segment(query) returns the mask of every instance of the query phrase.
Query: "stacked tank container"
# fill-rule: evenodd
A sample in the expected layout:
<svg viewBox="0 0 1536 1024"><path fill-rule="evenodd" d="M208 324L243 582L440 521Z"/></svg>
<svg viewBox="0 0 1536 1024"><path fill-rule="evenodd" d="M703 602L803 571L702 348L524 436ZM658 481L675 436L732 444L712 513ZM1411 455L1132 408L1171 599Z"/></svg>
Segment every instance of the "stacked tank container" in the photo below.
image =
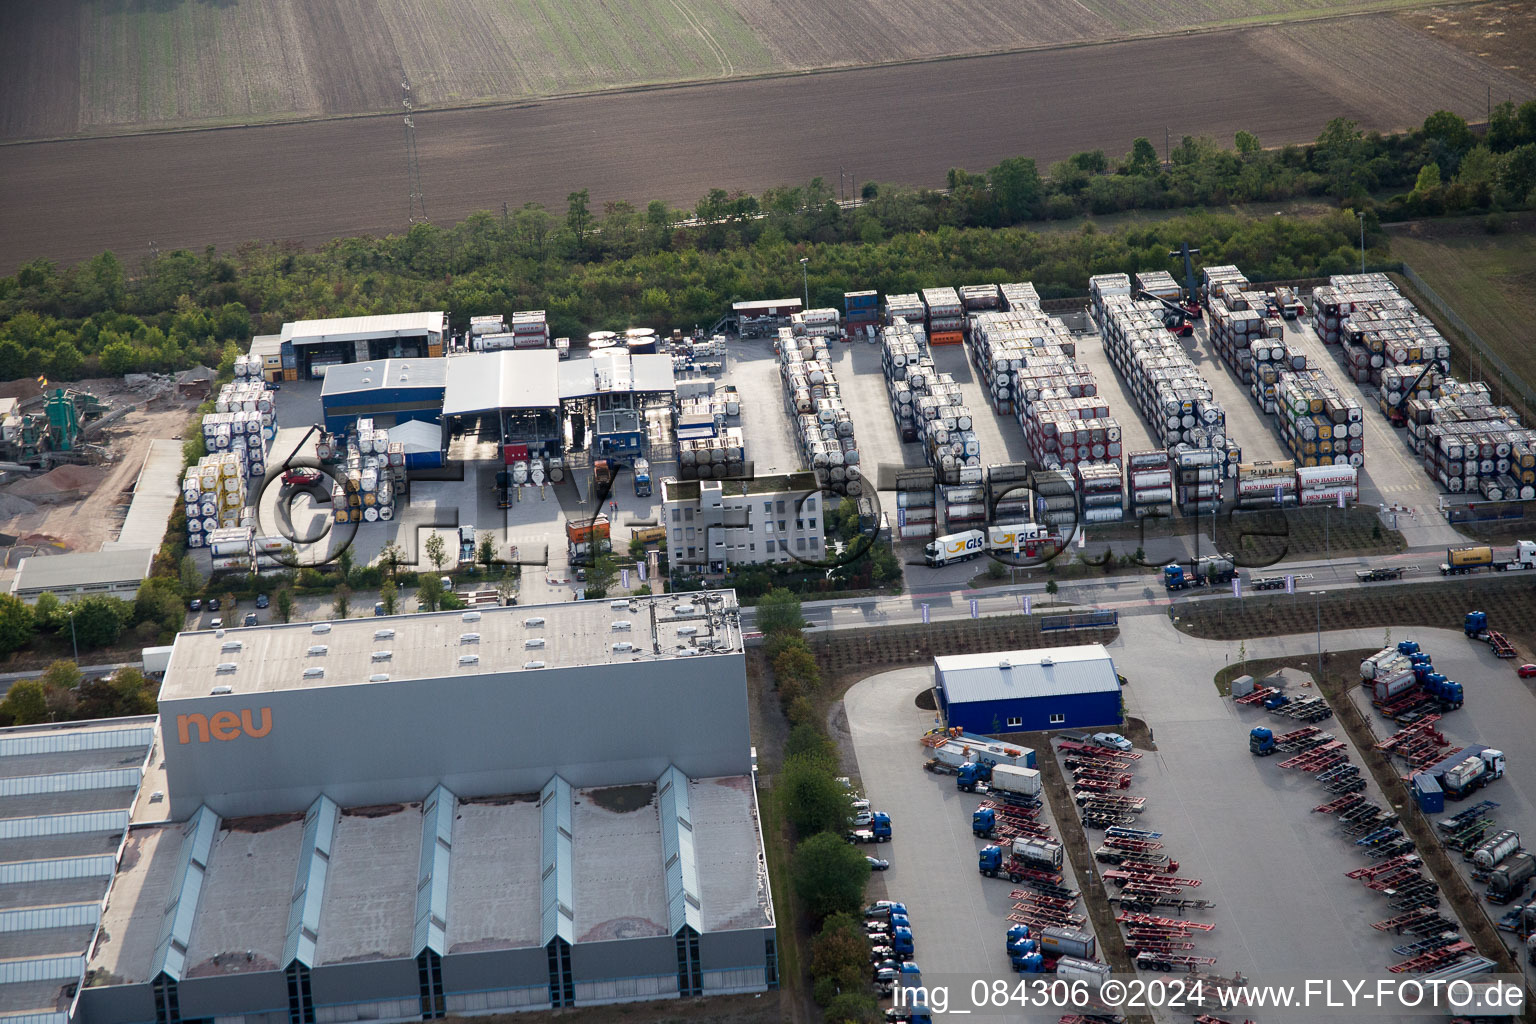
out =
<svg viewBox="0 0 1536 1024"><path fill-rule="evenodd" d="M852 334L879 323L878 293L872 289L844 293L844 315L848 333Z"/></svg>
<svg viewBox="0 0 1536 1024"><path fill-rule="evenodd" d="M274 394L261 379L246 377L222 386L215 398L215 412L205 415L201 425L205 446L211 452L225 452L241 449L244 454L246 473L253 477L263 476L267 470L266 457L276 433Z"/></svg>
<svg viewBox="0 0 1536 1024"><path fill-rule="evenodd" d="M371 418L359 418L354 429L346 435L344 456L338 468L338 484L333 486L332 497L333 518L339 523L353 522L368 523L392 520L396 513L396 502L404 483L404 453L402 444L391 444L387 431L375 428Z"/></svg>
<svg viewBox="0 0 1536 1024"><path fill-rule="evenodd" d="M1139 272L1135 275L1138 293L1144 292L1178 305L1182 298L1182 288L1168 271L1155 271Z"/></svg>
<svg viewBox="0 0 1536 1024"><path fill-rule="evenodd" d="M1380 384L1382 371L1387 367L1432 362L1443 372L1449 372L1450 345L1433 324L1407 300L1385 274L1333 275L1328 286L1314 290L1315 329L1325 343L1340 344L1352 377L1358 382Z"/></svg>
<svg viewBox="0 0 1536 1024"><path fill-rule="evenodd" d="M1409 446L1421 460L1427 474L1452 493L1477 495L1491 501L1536 499L1536 431L1525 428L1512 408L1494 405L1486 383L1466 384L1450 380L1444 383L1438 400L1410 399L1406 404Z"/></svg>
<svg viewBox="0 0 1536 1024"><path fill-rule="evenodd" d="M1266 509L1292 507L1298 503L1298 484L1295 461L1281 460L1239 464L1236 486L1237 507L1245 509Z"/></svg>
<svg viewBox="0 0 1536 1024"><path fill-rule="evenodd" d="M1281 440L1300 466L1345 465L1359 467L1364 465L1364 434L1363 411L1359 401L1353 394L1340 391L1321 370L1280 373L1277 391L1278 420Z"/></svg>
<svg viewBox="0 0 1536 1024"><path fill-rule="evenodd" d="M1077 481L1071 471L1060 469L1037 469L1031 473L1030 484L1035 496L1036 506L1032 518L1035 522L1048 524L1057 528L1066 527L1065 533L1076 527L1078 515Z"/></svg>
<svg viewBox="0 0 1536 1024"><path fill-rule="evenodd" d="M1010 299L1008 311L972 314L968 318L968 337L979 380L987 387L990 402L997 413L1020 415L1024 406L1040 397L1043 391L1074 396L1092 395L1097 392L1088 370L1074 361L1076 344L1067 327L1058 319L1046 315L1037 306L1026 304L1023 295L1016 292ZM1027 288L1033 293L1032 286L1003 286L1007 288Z"/></svg>
<svg viewBox="0 0 1536 1024"><path fill-rule="evenodd" d="M1225 412L1209 386L1190 361L1181 343L1164 328L1159 304L1119 297L1105 299L1101 333L1110 360L1128 383L1138 407L1152 429L1153 438L1171 450L1182 447L1223 453L1216 463L1224 469L1229 442L1226 433Z"/></svg>
<svg viewBox="0 0 1536 1024"><path fill-rule="evenodd" d="M822 486L851 497L862 491L860 457L851 415L843 404L838 383L832 369L826 339L822 336L795 337L792 327L779 328L776 349L787 408L795 424L795 435L803 462L815 472Z"/></svg>
<svg viewBox="0 0 1536 1024"><path fill-rule="evenodd" d="M921 294L926 317L929 345L958 344L963 340L964 322L964 307L958 294L953 287L923 289Z"/></svg>
<svg viewBox="0 0 1536 1024"><path fill-rule="evenodd" d="M1064 468L1069 470L1081 463L1118 462L1122 456L1121 432L1118 423L1110 416L1107 403L1098 397L1067 397L1063 398L1042 398L1030 404L1020 420L1032 457L1045 468Z"/></svg>
<svg viewBox="0 0 1536 1024"><path fill-rule="evenodd" d="M1030 489L1030 468L1026 463L992 465L986 469L986 482L991 519L996 523L1033 522L1035 508Z"/></svg>
<svg viewBox="0 0 1536 1024"><path fill-rule="evenodd" d="M892 324L881 331L882 367L894 419L903 442L918 441L917 399L927 393L927 382L937 375L927 354L923 329L898 316Z"/></svg>
<svg viewBox="0 0 1536 1024"><path fill-rule="evenodd" d="M1401 366L1389 366L1383 368L1379 394L1379 404L1384 415L1391 417L1393 410L1403 411L1410 400L1431 401L1441 396L1444 377L1436 365L1408 364Z"/></svg>
<svg viewBox="0 0 1536 1024"><path fill-rule="evenodd" d="M680 420L707 416L712 419L717 427L722 428L726 426L729 420L739 417L741 410L741 401L739 391L733 386L718 387L710 394L689 396L678 400L678 415Z"/></svg>
<svg viewBox="0 0 1536 1024"><path fill-rule="evenodd" d="M254 510L247 505L248 487L245 448L237 448L227 451L207 454L185 473L182 483L182 496L187 524L188 546L195 549L206 546L210 535L217 530L254 524Z"/></svg>
<svg viewBox="0 0 1536 1024"><path fill-rule="evenodd" d="M1120 522L1124 516L1124 492L1120 467L1117 463L1101 462L1075 464L1076 483L1082 502L1082 518L1085 523Z"/></svg>
<svg viewBox="0 0 1536 1024"><path fill-rule="evenodd" d="M999 310L1002 302L997 284L962 285L958 291L965 314L993 311Z"/></svg>
<svg viewBox="0 0 1536 1024"><path fill-rule="evenodd" d="M1131 298L1131 283L1128 275L1122 273L1095 275L1089 278L1090 308L1094 323L1103 331L1106 321L1109 300L1119 298Z"/></svg>
<svg viewBox="0 0 1536 1024"><path fill-rule="evenodd" d="M913 293L887 295L885 301L884 323L891 326L898 317L914 325L921 325L925 324L926 310L920 295Z"/></svg>
<svg viewBox="0 0 1536 1024"><path fill-rule="evenodd" d="M1170 456L1166 450L1131 452L1126 458L1127 508L1136 517L1148 515L1167 515L1171 512L1173 496L1173 474Z"/></svg>
<svg viewBox="0 0 1536 1024"><path fill-rule="evenodd" d="M907 540L932 538L936 533L937 505L937 491L934 474L931 469L904 469L896 471L896 500L897 512L893 523L901 539Z"/></svg>
<svg viewBox="0 0 1536 1024"><path fill-rule="evenodd" d="M1357 468L1350 465L1327 465L1323 466L1299 466L1296 471L1299 501L1302 506L1324 505L1329 506L1355 502L1359 499Z"/></svg>
<svg viewBox="0 0 1536 1024"><path fill-rule="evenodd" d="M253 572L256 566L256 552L253 526L220 527L208 533L203 538L212 559L212 569L216 572Z"/></svg>
<svg viewBox="0 0 1536 1024"><path fill-rule="evenodd" d="M795 337L807 337L834 338L842 333L839 312L834 308L818 308L792 314L790 329Z"/></svg>
<svg viewBox="0 0 1536 1024"><path fill-rule="evenodd" d="M262 357L257 355L245 354L237 357L234 363L234 375L236 382L264 379L264 361Z"/></svg>
<svg viewBox="0 0 1536 1024"><path fill-rule="evenodd" d="M512 343L513 348L547 348L550 343L550 335L545 310L533 310L531 311L517 311L512 314L511 332L513 336Z"/></svg>

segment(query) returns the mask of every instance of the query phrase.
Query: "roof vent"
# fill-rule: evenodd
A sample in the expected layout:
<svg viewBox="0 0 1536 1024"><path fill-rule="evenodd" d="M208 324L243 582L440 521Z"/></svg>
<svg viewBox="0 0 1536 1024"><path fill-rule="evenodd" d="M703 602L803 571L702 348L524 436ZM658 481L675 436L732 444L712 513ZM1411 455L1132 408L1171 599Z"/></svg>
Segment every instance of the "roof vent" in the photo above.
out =
<svg viewBox="0 0 1536 1024"><path fill-rule="evenodd" d="M679 604L674 606L672 610L675 614L684 615L693 614L696 610L694 605L690 604Z"/></svg>
<svg viewBox="0 0 1536 1024"><path fill-rule="evenodd" d="M221 646L221 652L229 652L240 651L243 647L242 641L238 640L230 640L224 642Z"/></svg>
<svg viewBox="0 0 1536 1024"><path fill-rule="evenodd" d="M628 620L617 620L611 623L612 630L617 631L629 631L632 627L632 622Z"/></svg>
<svg viewBox="0 0 1536 1024"><path fill-rule="evenodd" d="M314 623L311 628L312 634L319 635L328 634L331 630L331 624L328 622Z"/></svg>
<svg viewBox="0 0 1536 1024"><path fill-rule="evenodd" d="M633 651L634 647L633 643L624 641L612 644L613 653L627 653Z"/></svg>
<svg viewBox="0 0 1536 1024"><path fill-rule="evenodd" d="M468 623L478 622L481 618L481 613L477 611L466 611L461 617L462 621Z"/></svg>
<svg viewBox="0 0 1536 1024"><path fill-rule="evenodd" d="M370 682L383 682L387 681L391 678L388 673L375 673L370 675Z"/></svg>
<svg viewBox="0 0 1536 1024"><path fill-rule="evenodd" d="M698 627L692 626L683 626L678 628L677 632L679 636L695 636L698 632Z"/></svg>
<svg viewBox="0 0 1536 1024"><path fill-rule="evenodd" d="M371 653L371 660L376 662L381 661L388 661L392 659L392 650L378 650Z"/></svg>
<svg viewBox="0 0 1536 1024"><path fill-rule="evenodd" d="M225 662L217 664L216 674L230 674L236 672L238 667L236 663L232 662Z"/></svg>
<svg viewBox="0 0 1536 1024"><path fill-rule="evenodd" d="M363 377L360 382L365 385L371 384L371 377Z"/></svg>
<svg viewBox="0 0 1536 1024"><path fill-rule="evenodd" d="M480 657L476 654L459 655L458 662L459 666L477 665Z"/></svg>
<svg viewBox="0 0 1536 1024"><path fill-rule="evenodd" d="M1048 667L1053 666L1054 662L1051 656L1047 655L1040 658L1039 665L1043 667Z"/></svg>
<svg viewBox="0 0 1536 1024"><path fill-rule="evenodd" d="M626 598L625 600L615 600L610 602L610 608L615 609L624 609L629 607L629 602Z"/></svg>
<svg viewBox="0 0 1536 1024"><path fill-rule="evenodd" d="M150 797L150 803L154 803L163 802L164 798L164 790L155 790Z"/></svg>
<svg viewBox="0 0 1536 1024"><path fill-rule="evenodd" d="M1010 659L1006 658L1001 658L998 663L998 667L1001 669L1011 669L1012 665Z"/></svg>
<svg viewBox="0 0 1536 1024"><path fill-rule="evenodd" d="M699 649L694 647L682 647L677 653L677 657L694 657L699 655L700 653Z"/></svg>
<svg viewBox="0 0 1536 1024"><path fill-rule="evenodd" d="M545 638L530 638L525 640L525 649L532 649L543 648L545 645Z"/></svg>
<svg viewBox="0 0 1536 1024"><path fill-rule="evenodd" d="M395 635L395 630L391 628L379 629L374 631L374 639L379 640L392 639Z"/></svg>
<svg viewBox="0 0 1536 1024"><path fill-rule="evenodd" d="M316 679L324 677L325 671L323 667L311 667L303 670L303 678L308 679Z"/></svg>
<svg viewBox="0 0 1536 1024"><path fill-rule="evenodd" d="M328 654L328 645L322 644L316 644L309 647L307 650L307 656L324 656Z"/></svg>
<svg viewBox="0 0 1536 1024"><path fill-rule="evenodd" d="M468 632L460 635L459 640L460 644L475 644L479 643L481 636L478 632Z"/></svg>
<svg viewBox="0 0 1536 1024"><path fill-rule="evenodd" d="M219 685L210 690L211 695L227 695L233 693L233 688L228 685Z"/></svg>
<svg viewBox="0 0 1536 1024"><path fill-rule="evenodd" d="M530 628L543 626L546 620L542 617L530 617L524 619L523 623L524 627Z"/></svg>
<svg viewBox="0 0 1536 1024"><path fill-rule="evenodd" d="M214 631L217 638L221 638L224 637L225 633L224 629L221 628Z"/></svg>
<svg viewBox="0 0 1536 1024"><path fill-rule="evenodd" d="M546 663L541 660L532 661L526 662L523 667L526 670L530 670L541 669L545 667Z"/></svg>

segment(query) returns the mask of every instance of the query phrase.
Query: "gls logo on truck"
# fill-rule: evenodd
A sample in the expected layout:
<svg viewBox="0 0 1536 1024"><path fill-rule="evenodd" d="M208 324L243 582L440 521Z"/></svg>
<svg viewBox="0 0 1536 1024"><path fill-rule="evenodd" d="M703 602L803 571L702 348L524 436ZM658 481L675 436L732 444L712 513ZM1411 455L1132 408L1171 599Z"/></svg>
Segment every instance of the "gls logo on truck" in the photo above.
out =
<svg viewBox="0 0 1536 1024"><path fill-rule="evenodd" d="M229 711L219 711L210 716L199 713L177 715L177 732L179 743L186 744L193 742L204 743L211 739L219 741L228 741L236 739L243 735L255 738L265 737L271 730L271 708L263 707L256 711L259 716L259 726L253 718L253 711L246 709L239 712Z"/></svg>

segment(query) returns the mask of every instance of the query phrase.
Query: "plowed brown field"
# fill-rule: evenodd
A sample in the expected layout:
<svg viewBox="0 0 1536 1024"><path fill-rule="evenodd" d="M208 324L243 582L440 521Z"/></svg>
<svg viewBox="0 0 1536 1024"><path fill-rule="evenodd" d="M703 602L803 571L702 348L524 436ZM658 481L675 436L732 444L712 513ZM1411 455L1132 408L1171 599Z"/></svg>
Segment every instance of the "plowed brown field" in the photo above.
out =
<svg viewBox="0 0 1536 1024"><path fill-rule="evenodd" d="M1254 130L1267 145L1311 140L1329 118L1342 115L1374 129L1406 128L1440 107L1475 116L1486 104L1485 82L1524 100L1535 88L1381 16L1261 30L1238 30L1154 40L557 100L513 107L421 113L417 117L421 172L430 216L442 223L478 210L535 201L561 208L571 189L590 188L595 209L609 199L664 199L686 208L713 186L753 190L848 171L857 179L937 186L950 166L984 169L1011 155L1030 154L1044 163L1087 148L1123 154L1133 138L1207 134L1227 142L1238 129ZM402 230L409 210L402 124L396 116L0 147L0 274L37 255L75 261L107 248L133 259L153 241L161 247L229 246L250 239L293 239L316 245L334 236Z"/></svg>

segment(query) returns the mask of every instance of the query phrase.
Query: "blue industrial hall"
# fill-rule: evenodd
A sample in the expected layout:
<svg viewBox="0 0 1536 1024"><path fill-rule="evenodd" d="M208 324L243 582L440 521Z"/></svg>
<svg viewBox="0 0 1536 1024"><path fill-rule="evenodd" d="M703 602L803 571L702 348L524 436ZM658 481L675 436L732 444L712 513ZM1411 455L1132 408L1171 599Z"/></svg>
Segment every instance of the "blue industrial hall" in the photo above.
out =
<svg viewBox="0 0 1536 1024"><path fill-rule="evenodd" d="M1120 684L1112 659L1102 644L1045 649L967 654L934 658L934 687L945 726L983 735L1066 729L1108 728L1121 722Z"/></svg>
<svg viewBox="0 0 1536 1024"><path fill-rule="evenodd" d="M388 359L333 366L326 371L321 392L321 400L326 430L334 432L346 431L361 417L373 418L376 428L386 429L405 422L418 421L436 425L441 422L447 374L447 360L443 358L418 358L414 359Z"/></svg>

